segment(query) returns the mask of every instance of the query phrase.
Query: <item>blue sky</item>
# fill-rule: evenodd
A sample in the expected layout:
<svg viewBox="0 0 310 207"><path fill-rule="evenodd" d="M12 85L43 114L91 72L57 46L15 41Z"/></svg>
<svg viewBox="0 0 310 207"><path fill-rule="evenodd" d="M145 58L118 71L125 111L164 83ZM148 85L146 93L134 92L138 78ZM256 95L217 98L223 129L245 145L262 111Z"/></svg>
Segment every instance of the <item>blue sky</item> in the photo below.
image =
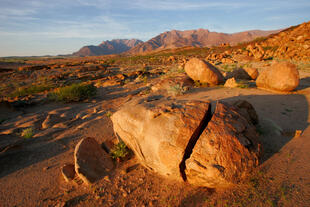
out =
<svg viewBox="0 0 310 207"><path fill-rule="evenodd" d="M310 20L310 0L241 0L237 1L229 0L219 0L215 1L203 0L117 0L0 0L0 56L19 56L69 54L86 45L97 45L106 40L121 38L137 38L145 41L165 31L176 29L181 30L204 28L213 31L231 33L254 29L270 30L288 27Z"/></svg>

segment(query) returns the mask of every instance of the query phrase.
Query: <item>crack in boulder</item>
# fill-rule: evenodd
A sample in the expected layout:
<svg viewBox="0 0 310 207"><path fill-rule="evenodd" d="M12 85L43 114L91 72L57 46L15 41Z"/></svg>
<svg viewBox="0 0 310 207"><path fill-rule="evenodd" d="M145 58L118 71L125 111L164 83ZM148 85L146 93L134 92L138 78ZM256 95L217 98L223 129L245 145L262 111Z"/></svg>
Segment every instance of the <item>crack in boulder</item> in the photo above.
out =
<svg viewBox="0 0 310 207"><path fill-rule="evenodd" d="M208 123L210 122L212 117L212 114L211 103L207 111L204 116L199 125L193 133L185 149L184 154L182 160L179 165L180 173L182 177L182 178L185 182L187 179L185 171L186 167L185 161L191 156L193 149L197 142L200 136L207 127Z"/></svg>
<svg viewBox="0 0 310 207"><path fill-rule="evenodd" d="M257 115L251 104L243 100L236 106L227 103L218 101L213 113L211 107L211 103L197 100L156 99L152 97L148 99L142 98L134 99L123 106L115 113L111 117L115 133L119 134L121 138L134 152L142 165L166 177L180 181L185 181L191 184L212 188L217 187L225 187L238 182L243 177L250 171L259 164L259 160L261 149L259 142L259 138L255 126Z"/></svg>
<svg viewBox="0 0 310 207"><path fill-rule="evenodd" d="M184 155L183 166L183 171L186 176L186 181L191 184L212 188L225 187L238 183L246 174L259 164L259 160L261 149L259 142L259 138L255 127L251 121L241 113L239 108L224 102L217 101L214 113L201 134L196 137L194 144L190 142L192 148L187 150L191 153Z"/></svg>

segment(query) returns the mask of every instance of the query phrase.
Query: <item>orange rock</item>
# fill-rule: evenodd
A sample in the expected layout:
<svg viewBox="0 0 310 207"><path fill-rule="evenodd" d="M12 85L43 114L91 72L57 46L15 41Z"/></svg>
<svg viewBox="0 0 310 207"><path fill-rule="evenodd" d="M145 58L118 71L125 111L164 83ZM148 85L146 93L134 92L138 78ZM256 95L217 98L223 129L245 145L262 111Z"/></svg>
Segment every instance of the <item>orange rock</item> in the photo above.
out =
<svg viewBox="0 0 310 207"><path fill-rule="evenodd" d="M186 162L186 169L185 171L188 182L192 184L211 188L226 187L239 182L241 178L245 177L248 172L253 170L259 163L259 160L261 149L258 139L259 139L255 126L239 113L237 108L224 103L218 102L212 118L198 140L194 148L190 157Z"/></svg>
<svg viewBox="0 0 310 207"><path fill-rule="evenodd" d="M280 63L275 63L269 68L263 71L258 77L256 81L256 83L257 87L269 89L284 92L288 92L293 90L298 86L299 82L299 73L297 69L296 65L293 64L288 62L278 62Z"/></svg>
<svg viewBox="0 0 310 207"><path fill-rule="evenodd" d="M68 182L74 179L75 175L75 169L73 164L66 164L61 168L61 172L66 182Z"/></svg>
<svg viewBox="0 0 310 207"><path fill-rule="evenodd" d="M256 80L258 76L258 70L255 68L244 68L244 71L246 71L248 75L249 75L252 80Z"/></svg>
<svg viewBox="0 0 310 207"><path fill-rule="evenodd" d="M197 58L192 58L192 59L188 61L185 65L185 71L189 77L195 81L199 81L202 83L206 83L212 86L212 85L216 85L220 84L224 82L224 79L221 73L216 67L209 63L203 60L201 60Z"/></svg>
<svg viewBox="0 0 310 207"><path fill-rule="evenodd" d="M233 88L234 88L238 87L238 83L236 81L234 77L231 78L228 79L228 81L227 79L224 85L224 87Z"/></svg>
<svg viewBox="0 0 310 207"><path fill-rule="evenodd" d="M186 146L194 133L200 126L203 119L210 108L210 104L207 102L188 100L168 100L159 96L151 96L148 98L135 99L129 102L110 117L113 123L114 130L120 137L133 151L142 164L148 168L164 176L172 179L181 181L182 179L180 172L179 165L182 160Z"/></svg>
<svg viewBox="0 0 310 207"><path fill-rule="evenodd" d="M108 153L103 150L97 141L93 138L83 138L77 145L74 152L75 164L75 170L77 174L86 184L90 184L96 181L104 176L109 171L113 169L114 165Z"/></svg>

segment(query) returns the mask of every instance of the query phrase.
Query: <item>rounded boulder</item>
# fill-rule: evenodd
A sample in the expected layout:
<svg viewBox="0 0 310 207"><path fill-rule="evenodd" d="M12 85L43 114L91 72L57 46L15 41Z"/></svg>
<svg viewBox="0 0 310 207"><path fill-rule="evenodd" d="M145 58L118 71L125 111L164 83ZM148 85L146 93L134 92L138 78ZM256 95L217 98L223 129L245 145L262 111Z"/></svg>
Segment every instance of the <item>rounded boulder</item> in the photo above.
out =
<svg viewBox="0 0 310 207"><path fill-rule="evenodd" d="M202 83L206 83L212 86L220 84L224 82L224 78L220 71L214 66L206 61L205 60L201 60L197 58L191 58L185 65L185 71L188 76L195 81L198 81Z"/></svg>

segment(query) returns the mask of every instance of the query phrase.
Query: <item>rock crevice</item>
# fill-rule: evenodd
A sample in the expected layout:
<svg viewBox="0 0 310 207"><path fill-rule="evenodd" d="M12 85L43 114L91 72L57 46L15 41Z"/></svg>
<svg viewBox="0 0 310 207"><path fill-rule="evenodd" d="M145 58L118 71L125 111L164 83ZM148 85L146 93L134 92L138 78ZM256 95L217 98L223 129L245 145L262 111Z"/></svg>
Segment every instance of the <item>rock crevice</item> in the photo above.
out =
<svg viewBox="0 0 310 207"><path fill-rule="evenodd" d="M185 171L186 167L185 161L189 158L192 153L193 149L197 142L200 136L203 132L207 126L212 117L211 106L212 108L211 103L207 111L204 116L199 125L194 132L190 138L185 149L183 157L181 162L179 166L181 175L184 181L188 180L187 179Z"/></svg>

